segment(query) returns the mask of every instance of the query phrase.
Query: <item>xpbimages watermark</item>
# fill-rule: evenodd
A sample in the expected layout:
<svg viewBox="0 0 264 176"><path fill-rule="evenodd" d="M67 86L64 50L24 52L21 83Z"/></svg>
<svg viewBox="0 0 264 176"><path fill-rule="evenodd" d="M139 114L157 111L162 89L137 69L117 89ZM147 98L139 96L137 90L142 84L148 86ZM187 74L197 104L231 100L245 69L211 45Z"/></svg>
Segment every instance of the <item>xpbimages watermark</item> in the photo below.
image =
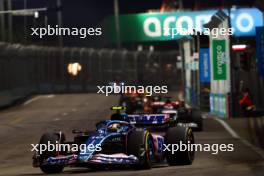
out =
<svg viewBox="0 0 264 176"><path fill-rule="evenodd" d="M185 29L187 28L163 28L164 32L164 35L169 36L173 39L176 37L174 36L182 35L180 36L193 35L211 35L213 39L220 35L223 36L232 36L234 33L234 29L232 28L211 28L213 29L208 28L204 28L203 30L191 28Z"/></svg>
<svg viewBox="0 0 264 176"><path fill-rule="evenodd" d="M57 26L59 25L55 25L53 28L51 25L47 25L47 27L45 28L31 28L32 31L31 36L36 36L40 38L42 38L46 36L77 36L82 39L84 39L88 37L89 36L98 36L102 35L102 29L100 28L84 28L86 27L81 28L71 27L73 28L61 27Z"/></svg>
<svg viewBox="0 0 264 176"><path fill-rule="evenodd" d="M37 152L40 154L44 154L42 153L46 151L53 152L51 151L62 152L67 152L71 151L72 152L76 152L80 151L80 153L85 153L88 151L97 151L97 152L102 150L101 144L95 144L97 145L92 144L86 145L88 144L79 144L81 145L75 144L62 144L57 141L56 140L56 144L54 144L49 141L48 142L47 144L31 144L31 151L33 152Z"/></svg>
<svg viewBox="0 0 264 176"><path fill-rule="evenodd" d="M214 155L218 154L221 152L230 152L234 151L234 144L194 144L189 142L188 140L188 143L181 141L179 143L175 144L163 144L163 152L170 152L173 154L177 152L178 151L182 152L186 151L193 152L209 152ZM38 154L42 154L47 151L50 152L54 151L59 152L78 152L82 153L91 152L95 151L98 152L102 151L102 147L101 144L95 144L97 145L89 144L90 145L84 144L79 144L81 145L75 144L61 144L56 141L56 144L52 144L49 140L47 144L31 144L32 148L31 149L32 152L37 152Z"/></svg>
<svg viewBox="0 0 264 176"><path fill-rule="evenodd" d="M189 141L188 142L187 144L181 141L177 144L163 144L164 149L162 150L165 152L170 152L173 154L178 151L182 151L182 152L186 151L197 152L197 151L202 152L209 152L214 155L218 154L220 152L230 152L234 151L234 144L194 144Z"/></svg>
<svg viewBox="0 0 264 176"><path fill-rule="evenodd" d="M168 93L168 86L136 86L124 85L124 83L119 84L113 83L112 85L104 86L97 86L98 90L97 93L100 94L104 94L107 96L109 96L109 94L123 94L136 92L142 94L146 94L146 96L151 96L154 94L160 94L160 93L164 94Z"/></svg>

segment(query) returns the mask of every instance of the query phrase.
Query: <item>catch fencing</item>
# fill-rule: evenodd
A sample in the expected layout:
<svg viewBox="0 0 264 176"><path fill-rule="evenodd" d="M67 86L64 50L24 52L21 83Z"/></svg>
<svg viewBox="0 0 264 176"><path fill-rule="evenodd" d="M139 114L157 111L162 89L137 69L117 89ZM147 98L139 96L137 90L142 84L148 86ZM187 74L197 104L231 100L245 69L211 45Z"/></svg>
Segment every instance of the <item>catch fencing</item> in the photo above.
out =
<svg viewBox="0 0 264 176"><path fill-rule="evenodd" d="M177 60L178 53L174 51L169 52L147 51L109 50L109 49L75 48L68 48L32 46L12 45L4 43L0 43L0 106L7 104L15 99L21 98L33 93L61 93L84 92L96 92L97 86L106 85L114 81L121 81L128 85L166 85L172 90L178 89L182 84L182 79L180 65ZM81 68L76 76L69 72L69 64L78 64Z"/></svg>

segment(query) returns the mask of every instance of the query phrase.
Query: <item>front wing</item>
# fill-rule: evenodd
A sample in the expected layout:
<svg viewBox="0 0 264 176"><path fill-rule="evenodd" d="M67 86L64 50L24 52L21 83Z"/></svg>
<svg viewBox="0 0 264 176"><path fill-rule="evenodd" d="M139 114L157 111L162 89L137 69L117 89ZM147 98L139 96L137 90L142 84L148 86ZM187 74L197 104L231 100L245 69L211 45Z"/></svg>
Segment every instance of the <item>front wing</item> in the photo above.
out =
<svg viewBox="0 0 264 176"><path fill-rule="evenodd" d="M123 165L121 164L128 165L132 165L138 163L138 159L136 156L132 155L128 155L121 153L117 153L119 154L96 154L92 156L92 158L84 162L85 161L82 161L78 160L78 155L74 155L62 156L50 157L42 164L45 165L74 165L87 163L88 164L100 164L119 165Z"/></svg>

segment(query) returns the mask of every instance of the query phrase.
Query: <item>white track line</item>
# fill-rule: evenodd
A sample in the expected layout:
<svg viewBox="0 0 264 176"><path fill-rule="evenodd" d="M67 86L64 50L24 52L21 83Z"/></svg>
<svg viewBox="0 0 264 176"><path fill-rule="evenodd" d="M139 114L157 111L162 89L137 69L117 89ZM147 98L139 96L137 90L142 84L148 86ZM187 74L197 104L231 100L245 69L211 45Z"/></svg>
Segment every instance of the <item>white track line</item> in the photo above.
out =
<svg viewBox="0 0 264 176"><path fill-rule="evenodd" d="M37 96L33 98L28 100L22 104L24 105L22 106L25 106L39 99L41 97Z"/></svg>
<svg viewBox="0 0 264 176"><path fill-rule="evenodd" d="M46 95L42 96L35 96L34 98L30 99L23 103L23 106L25 106L41 98L52 98L56 95Z"/></svg>
<svg viewBox="0 0 264 176"><path fill-rule="evenodd" d="M242 138L223 120L215 117L213 117L213 119L220 123L232 137L241 141L244 145L248 147L255 152L262 158L264 159L264 151L258 147L255 146L250 143L246 140Z"/></svg>
<svg viewBox="0 0 264 176"><path fill-rule="evenodd" d="M218 121L226 130L227 132L228 130L228 132L233 138L240 139L241 138L228 124L223 120L218 118L214 118L214 120Z"/></svg>

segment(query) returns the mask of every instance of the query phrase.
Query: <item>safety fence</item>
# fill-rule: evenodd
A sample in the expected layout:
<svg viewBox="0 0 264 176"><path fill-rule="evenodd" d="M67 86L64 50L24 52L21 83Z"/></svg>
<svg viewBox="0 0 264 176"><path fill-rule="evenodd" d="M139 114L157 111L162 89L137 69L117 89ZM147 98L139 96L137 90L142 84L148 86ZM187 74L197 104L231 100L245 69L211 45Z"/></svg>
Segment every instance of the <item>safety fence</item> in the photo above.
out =
<svg viewBox="0 0 264 176"><path fill-rule="evenodd" d="M15 99L34 93L59 93L82 92L88 92L95 91L98 85L106 85L114 81L121 81L128 85L166 85L171 89L177 89L181 84L181 70L177 61L177 52L173 51L169 52L145 51L112 50L106 49L78 48L68 48L32 46L12 45L4 43L0 43L0 106L11 102Z"/></svg>
<svg viewBox="0 0 264 176"><path fill-rule="evenodd" d="M241 139L244 139L249 142L255 146L259 147L264 149L264 143L263 139L264 131L264 115L263 117L259 116L260 117L255 117L239 118L235 118L227 119L225 120L230 127L236 132Z"/></svg>
<svg viewBox="0 0 264 176"><path fill-rule="evenodd" d="M264 131L264 117L259 116L259 117L248 118L247 120L248 126L248 130L250 138L250 141L251 143L264 149L264 143L263 139Z"/></svg>

